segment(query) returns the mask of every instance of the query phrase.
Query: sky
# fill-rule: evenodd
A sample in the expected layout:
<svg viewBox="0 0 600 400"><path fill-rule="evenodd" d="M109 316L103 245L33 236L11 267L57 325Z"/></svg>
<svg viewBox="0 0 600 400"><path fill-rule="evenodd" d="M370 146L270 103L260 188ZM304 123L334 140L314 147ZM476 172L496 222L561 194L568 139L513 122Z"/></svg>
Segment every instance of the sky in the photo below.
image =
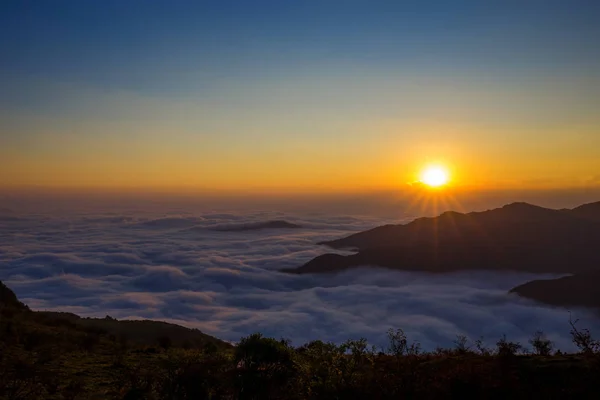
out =
<svg viewBox="0 0 600 400"><path fill-rule="evenodd" d="M327 192L393 190L414 181L425 164L440 163L450 170L455 187L549 189L600 187L600 48L599 1L331 1L85 1L6 1L0 7L0 188L44 188L65 189L201 191L221 193L256 192Z"/></svg>

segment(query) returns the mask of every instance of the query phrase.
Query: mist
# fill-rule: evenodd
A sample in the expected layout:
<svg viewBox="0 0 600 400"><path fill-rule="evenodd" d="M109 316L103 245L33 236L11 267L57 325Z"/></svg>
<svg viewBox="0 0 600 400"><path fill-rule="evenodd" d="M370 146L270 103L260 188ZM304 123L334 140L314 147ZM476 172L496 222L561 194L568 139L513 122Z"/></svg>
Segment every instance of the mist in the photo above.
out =
<svg viewBox="0 0 600 400"><path fill-rule="evenodd" d="M336 203L330 198L318 203L316 199L300 198L285 207L276 207L284 198L261 199L252 198L222 201L189 197L87 196L26 197L4 197L0 212L0 277L32 309L74 312L83 316L163 320L198 329L233 343L246 335L259 331L268 336L289 338L296 346L315 339L337 342L364 337L377 346L386 346L386 331L390 328L403 328L411 340L419 341L425 349L451 345L457 334L492 344L504 334L511 339L526 343L536 330L542 330L563 349L573 349L569 335L569 310L540 305L507 293L512 287L531 280L556 276L512 273L466 272L438 275L370 268L359 268L335 275L289 275L278 271L298 266L330 250L315 244L320 241L340 237L383 224L407 222L415 217L402 209L371 212L379 204L372 198L355 198ZM590 310L571 310L573 316L593 332L600 330L600 322ZM294 229L266 224L270 221L287 221ZM575 197L555 201L566 207ZM229 229L240 226L251 228L246 230Z"/></svg>

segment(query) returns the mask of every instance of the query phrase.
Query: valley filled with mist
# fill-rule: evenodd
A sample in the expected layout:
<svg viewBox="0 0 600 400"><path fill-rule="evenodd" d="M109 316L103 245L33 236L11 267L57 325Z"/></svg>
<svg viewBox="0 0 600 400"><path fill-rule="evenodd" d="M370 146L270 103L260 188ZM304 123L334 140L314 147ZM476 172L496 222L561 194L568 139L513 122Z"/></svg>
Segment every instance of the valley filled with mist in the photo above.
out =
<svg viewBox="0 0 600 400"><path fill-rule="evenodd" d="M120 203L88 202L46 202L33 213L26 210L26 202L6 204L0 214L0 278L33 310L66 311L89 317L109 316L120 319L154 319L194 328L232 343L253 332L290 339L296 346L316 339L340 343L350 338L365 338L372 344L383 346L387 340L386 330L399 327L426 349L451 345L457 335L494 342L505 333L510 340L526 342L536 330L543 330L562 350L574 349L569 334L569 317L580 319L581 325L594 330L600 329L600 321L593 310L552 307L521 298L508 290L532 280L557 278L566 274L542 274L483 271L459 271L437 275L364 266L333 274L291 275L279 271L298 267L316 257L332 250L316 243L336 239L385 224L407 223L415 218L399 212L397 218L328 212L262 211L258 210L228 211L226 207L155 201ZM352 254L339 249L338 254Z"/></svg>

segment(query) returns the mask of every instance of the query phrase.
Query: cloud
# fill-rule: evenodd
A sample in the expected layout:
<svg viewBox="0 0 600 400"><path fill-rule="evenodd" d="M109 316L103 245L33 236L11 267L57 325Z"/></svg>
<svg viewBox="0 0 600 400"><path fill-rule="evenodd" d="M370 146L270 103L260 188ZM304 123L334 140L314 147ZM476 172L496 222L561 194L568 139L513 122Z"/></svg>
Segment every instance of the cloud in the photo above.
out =
<svg viewBox="0 0 600 400"><path fill-rule="evenodd" d="M341 342L347 339L364 337L377 346L385 346L387 328L403 328L412 340L418 340L429 350L438 345L449 346L457 334L465 334L475 340L481 336L491 345L503 334L524 344L537 329L543 329L562 349L571 349L567 310L542 306L507 293L510 288L541 276L529 274L476 272L435 275L367 268L346 271L337 275L284 275L277 270L299 265L328 250L314 243L387 223L398 221L371 217L273 212L220 213L207 210L157 208L148 210L132 207L106 210L91 208L87 210L41 212L37 214L21 214L14 209L0 226L0 277L33 309L72 311L84 316L157 319L197 328L231 342L258 330L270 336L289 338L298 345L314 339ZM302 226L296 229L264 229L257 231L214 232L208 228L216 226L245 226L273 220L286 220ZM600 322L590 311L574 310L574 316L593 332L600 332Z"/></svg>
<svg viewBox="0 0 600 400"><path fill-rule="evenodd" d="M201 218L185 217L167 217L163 218L152 219L135 223L136 224L131 225L132 228L145 229L159 230L168 229L176 229L189 228L194 226L203 220Z"/></svg>

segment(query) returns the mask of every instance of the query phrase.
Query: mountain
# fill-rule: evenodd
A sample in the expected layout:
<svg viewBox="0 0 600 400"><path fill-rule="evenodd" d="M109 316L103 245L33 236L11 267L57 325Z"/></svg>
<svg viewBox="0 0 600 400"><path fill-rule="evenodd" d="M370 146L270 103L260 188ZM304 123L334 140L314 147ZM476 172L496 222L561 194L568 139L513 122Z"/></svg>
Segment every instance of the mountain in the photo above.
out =
<svg viewBox="0 0 600 400"><path fill-rule="evenodd" d="M419 218L407 224L382 226L335 240L319 243L338 249L355 249L358 253L347 256L328 254L317 257L302 266L284 271L292 273L311 273L334 272L358 266L372 265L396 269L435 272L446 272L460 270L504 270L557 273L576 273L600 268L600 219L596 218L600 202L577 207L571 210L555 210L524 203L514 203L488 211L467 213L447 212L432 218Z"/></svg>
<svg viewBox="0 0 600 400"><path fill-rule="evenodd" d="M511 292L527 298L551 305L566 307L584 307L600 309L600 275L600 271L594 271L571 276L563 277L558 279L542 280L535 280L513 288Z"/></svg>

